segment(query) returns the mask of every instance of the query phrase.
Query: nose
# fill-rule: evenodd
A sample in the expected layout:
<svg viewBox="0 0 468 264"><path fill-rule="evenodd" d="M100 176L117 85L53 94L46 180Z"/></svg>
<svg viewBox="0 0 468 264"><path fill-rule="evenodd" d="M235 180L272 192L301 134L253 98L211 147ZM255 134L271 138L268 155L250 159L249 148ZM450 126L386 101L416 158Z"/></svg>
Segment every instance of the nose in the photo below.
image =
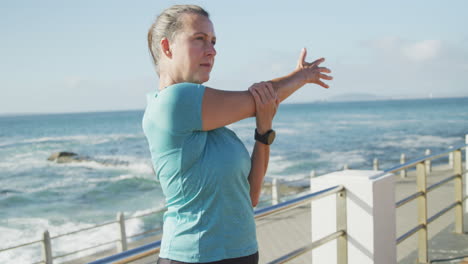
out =
<svg viewBox="0 0 468 264"><path fill-rule="evenodd" d="M209 56L214 56L212 57L216 56L217 53L215 48L214 45L215 44L209 43L207 46L206 51L206 55Z"/></svg>

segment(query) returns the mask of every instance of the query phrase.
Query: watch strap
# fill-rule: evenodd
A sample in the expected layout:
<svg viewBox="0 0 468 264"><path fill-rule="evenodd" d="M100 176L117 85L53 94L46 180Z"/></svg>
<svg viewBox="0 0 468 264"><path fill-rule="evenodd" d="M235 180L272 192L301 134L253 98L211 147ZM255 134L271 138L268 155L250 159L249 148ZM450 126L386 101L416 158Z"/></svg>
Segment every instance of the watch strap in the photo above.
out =
<svg viewBox="0 0 468 264"><path fill-rule="evenodd" d="M275 131L272 129L268 130L265 134L259 134L257 129L255 129L255 140L256 140L266 145L271 145L274 139L274 135ZM273 135L270 134L274 133L273 134ZM272 138L272 139L269 138L273 137Z"/></svg>

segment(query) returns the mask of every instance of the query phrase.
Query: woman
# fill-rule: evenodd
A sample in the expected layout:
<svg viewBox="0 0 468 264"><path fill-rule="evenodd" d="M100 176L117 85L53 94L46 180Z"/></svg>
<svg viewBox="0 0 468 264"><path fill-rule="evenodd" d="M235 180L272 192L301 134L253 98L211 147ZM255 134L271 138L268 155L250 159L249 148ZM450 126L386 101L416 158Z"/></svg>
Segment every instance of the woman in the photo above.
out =
<svg viewBox="0 0 468 264"><path fill-rule="evenodd" d="M267 169L270 145L274 138L272 121L279 103L307 83L315 83L328 88L320 79L331 80L326 74L331 71L319 66L323 59L310 63L304 61L307 52L303 50L296 70L287 76L252 85L247 91L224 91L206 87L202 83L207 82L214 63L216 37L208 13L200 7L191 5L175 5L162 12L148 31L148 43L159 78L159 92L150 95L143 119L143 128L148 141L154 168L166 198L167 210L164 216L163 236L158 263L258 263L258 251L253 210L259 200L263 179ZM246 118L256 116L255 145L251 157L238 137L225 126Z"/></svg>

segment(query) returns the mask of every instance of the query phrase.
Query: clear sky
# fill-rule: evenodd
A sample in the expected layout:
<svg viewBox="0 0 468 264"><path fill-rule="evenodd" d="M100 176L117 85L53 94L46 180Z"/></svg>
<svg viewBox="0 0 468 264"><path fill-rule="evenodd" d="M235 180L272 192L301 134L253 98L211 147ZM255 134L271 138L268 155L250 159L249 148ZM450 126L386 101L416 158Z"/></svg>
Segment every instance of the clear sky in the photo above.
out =
<svg viewBox="0 0 468 264"><path fill-rule="evenodd" d="M158 80L152 66L146 42L147 30L158 14L172 4L191 3L200 5L209 11L217 34L217 56L208 86L228 90L243 90L253 83L287 74L293 70L302 47L307 47L310 62L319 57L326 57L325 65L333 71L334 80L329 82L329 91L315 85L307 85L286 101L291 102L309 102L354 94L369 94L390 98L439 97L453 97L468 96L468 1L421 1L313 1L265 1L240 0L236 1L131 1L109 0L51 1L3 1L0 5L0 114L16 113L70 112L143 109L146 103L145 94L157 88Z"/></svg>

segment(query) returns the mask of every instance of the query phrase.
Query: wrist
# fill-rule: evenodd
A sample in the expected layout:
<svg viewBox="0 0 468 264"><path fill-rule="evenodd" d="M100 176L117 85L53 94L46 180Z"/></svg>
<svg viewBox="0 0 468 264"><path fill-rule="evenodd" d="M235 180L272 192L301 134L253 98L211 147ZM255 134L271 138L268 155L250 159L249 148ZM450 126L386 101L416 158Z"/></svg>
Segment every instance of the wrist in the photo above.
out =
<svg viewBox="0 0 468 264"><path fill-rule="evenodd" d="M297 79L298 86L302 87L303 86L306 84L307 84L307 79L304 70L302 68L298 68L293 72L293 76L295 76L296 81Z"/></svg>
<svg viewBox="0 0 468 264"><path fill-rule="evenodd" d="M271 145L273 142L275 138L276 134L274 130L272 129L263 134L259 133L259 132L256 128L255 132L255 136L254 137L256 141L261 143L265 145Z"/></svg>
<svg viewBox="0 0 468 264"><path fill-rule="evenodd" d="M262 135L266 133L271 130L271 127L267 129L261 129L257 127L257 132Z"/></svg>
<svg viewBox="0 0 468 264"><path fill-rule="evenodd" d="M258 123L256 129L258 133L262 135L266 133L272 129L272 124L260 125Z"/></svg>

